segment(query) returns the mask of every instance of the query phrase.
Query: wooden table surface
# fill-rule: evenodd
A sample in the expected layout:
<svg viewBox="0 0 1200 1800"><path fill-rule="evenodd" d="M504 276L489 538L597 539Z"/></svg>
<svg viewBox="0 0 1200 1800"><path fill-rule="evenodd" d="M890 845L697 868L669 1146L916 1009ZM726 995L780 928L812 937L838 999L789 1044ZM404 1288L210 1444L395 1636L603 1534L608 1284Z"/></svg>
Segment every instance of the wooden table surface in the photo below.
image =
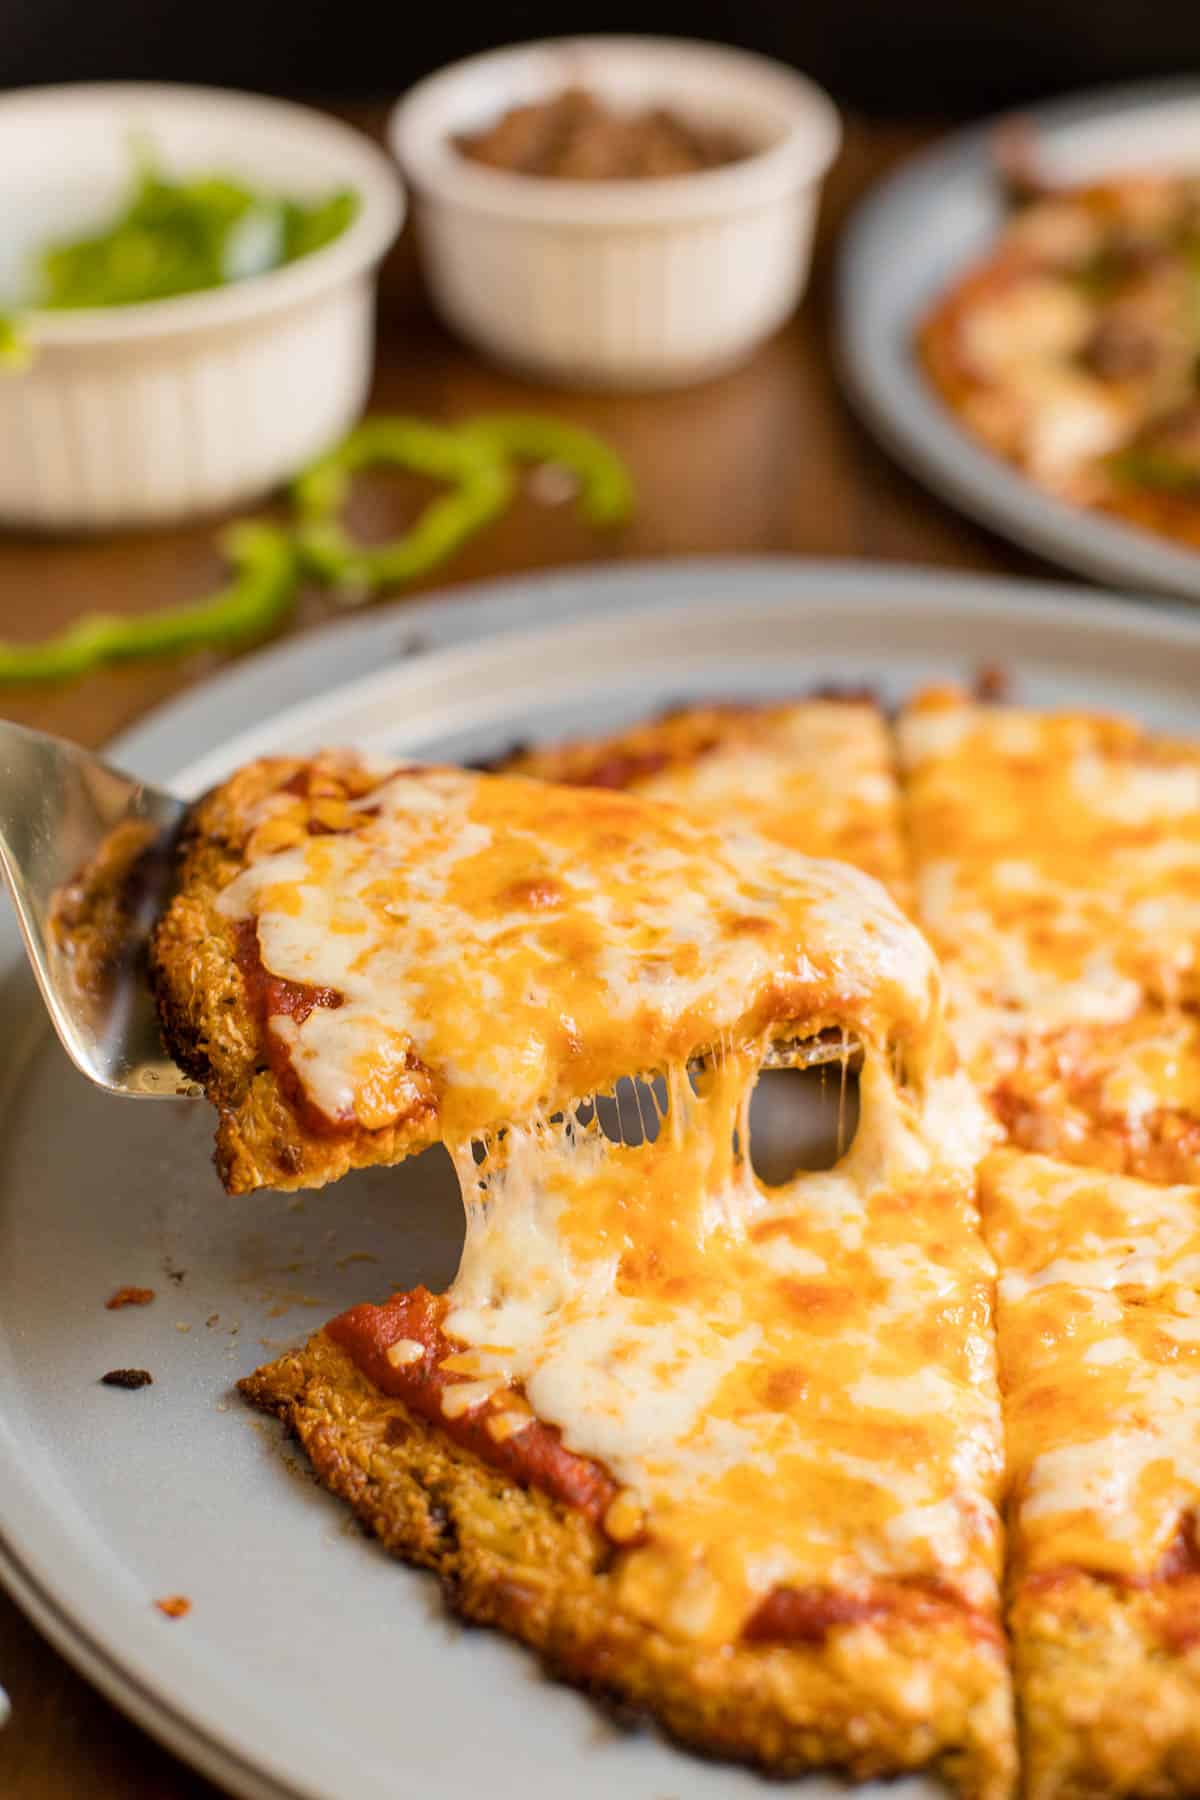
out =
<svg viewBox="0 0 1200 1800"><path fill-rule="evenodd" d="M830 251L848 209L874 179L934 134L931 126L853 123L827 193L813 286L798 316L746 368L715 383L677 394L631 398L567 396L532 387L485 367L437 326L424 305L407 242L392 256L383 284L375 407L449 418L494 408L539 408L596 428L626 455L640 497L636 517L613 542L575 521L568 506L549 506L524 493L512 512L469 545L437 583L446 589L481 577L557 564L676 554L767 551L879 559L1014 573L1042 573L1039 564L953 514L879 452L847 411L830 367ZM211 1785L188 1771L93 1692L0 1594L0 1680L11 1693L12 1719L0 1736L0 1794L7 1800L218 1800ZM139 611L206 592L219 573L211 523L182 531L72 542L0 537L0 634L41 636L88 608ZM94 674L62 688L0 692L0 714L96 745L221 664L214 655L184 661ZM420 499L416 487L402 482L372 485L358 505L361 525L389 535ZM307 594L292 630L306 630L330 615L327 602ZM377 131L378 114L349 113Z"/></svg>

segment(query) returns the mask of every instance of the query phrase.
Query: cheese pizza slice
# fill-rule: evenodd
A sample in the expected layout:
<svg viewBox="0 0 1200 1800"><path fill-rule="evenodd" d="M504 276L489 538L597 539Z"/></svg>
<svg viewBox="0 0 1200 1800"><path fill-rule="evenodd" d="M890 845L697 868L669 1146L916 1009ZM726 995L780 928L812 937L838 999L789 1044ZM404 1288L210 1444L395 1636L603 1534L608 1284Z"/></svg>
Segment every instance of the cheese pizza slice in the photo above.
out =
<svg viewBox="0 0 1200 1800"><path fill-rule="evenodd" d="M678 804L717 823L741 823L778 842L811 855L845 860L881 880L903 905L909 892L892 743L886 720L869 696L847 696L768 704L700 704L683 707L613 735L522 751L506 761L507 770L555 782L623 789Z"/></svg>
<svg viewBox="0 0 1200 1800"><path fill-rule="evenodd" d="M946 1046L932 953L879 885L859 872L623 794L445 770L373 769L320 759L255 766L204 805L157 951L168 1016L192 1018L185 978L222 971L238 1026L196 1059L222 1109L224 1171L236 1187L275 1170L293 1183L444 1140L458 1173L468 1223L461 1269L448 1293L411 1292L354 1309L243 1385L249 1398L289 1422L321 1476L395 1552L438 1571L456 1608L524 1639L571 1679L646 1708L683 1740L783 1771L830 1763L860 1776L933 1766L970 1794L1000 1800L1012 1784L1013 1736L999 1603L1001 1435L992 1325L992 1272L973 1195L983 1119ZM859 1132L837 1166L766 1188L748 1158L749 1097L763 1063L847 1053L862 1058ZM621 1078L640 1077L638 1131L615 1131L604 1100Z"/></svg>
<svg viewBox="0 0 1200 1800"><path fill-rule="evenodd" d="M184 842L179 887L155 934L153 957L165 1036L182 1067L204 1085L219 1109L218 1163L229 1190L314 1185L362 1164L393 1161L441 1137L456 1138L555 1110L641 1069L652 1070L768 1029L776 1045L803 1029L807 1062L841 1057L851 1022L856 1046L869 1034L911 1059L920 1056L937 983L929 953L868 878L627 795L447 769L365 768L352 759L325 757L306 764L282 758L249 766L198 806Z"/></svg>
<svg viewBox="0 0 1200 1800"><path fill-rule="evenodd" d="M1200 748L1145 732L1122 718L982 706L949 689L924 694L901 716L899 738L918 918L941 956L956 1033L969 1065L1015 1139L1023 1146L1156 1179L1181 1180L1200 1174Z"/></svg>
<svg viewBox="0 0 1200 1800"><path fill-rule="evenodd" d="M982 1202L985 1230L999 1266L998 1327L1009 1468L1010 1614L1025 1785L1029 1800L1055 1800L1088 1794L1169 1795L1194 1793L1200 1783L1200 1382L1200 1186L1154 1186L1008 1150L995 1152L984 1164Z"/></svg>

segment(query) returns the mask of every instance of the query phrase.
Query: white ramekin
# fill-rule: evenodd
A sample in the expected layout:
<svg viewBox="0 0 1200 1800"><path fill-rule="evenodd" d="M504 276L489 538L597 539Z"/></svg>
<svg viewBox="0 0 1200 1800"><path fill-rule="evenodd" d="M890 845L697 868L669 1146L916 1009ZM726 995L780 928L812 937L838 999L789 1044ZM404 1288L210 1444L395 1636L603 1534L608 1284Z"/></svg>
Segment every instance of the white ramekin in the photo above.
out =
<svg viewBox="0 0 1200 1800"><path fill-rule="evenodd" d="M712 375L735 364L789 316L806 282L820 181L841 139L837 114L822 90L781 64L733 49L683 40L603 37L545 41L469 58L418 84L393 110L388 137L410 184L427 278L435 302L451 325L493 358L567 385L638 388L676 385ZM730 129L761 149L738 164L669 179L590 182L533 178L474 164L454 150L453 137L492 121L509 107L550 95L569 84L584 86L620 108L656 103Z"/></svg>
<svg viewBox="0 0 1200 1800"><path fill-rule="evenodd" d="M170 172L227 171L265 189L302 197L350 186L360 197L359 215L331 245L280 270L223 288L146 304L26 315L33 354L27 370L0 373L0 521L45 529L92 529L162 522L224 508L261 495L290 476L356 421L365 402L372 365L375 270L403 222L403 195L390 159L356 131L308 109L254 95L200 88L130 83L77 85L20 91L0 99L0 199L5 223L0 255L0 292L14 292L36 247L55 235L85 231L112 206L130 182L132 139L145 138Z"/></svg>

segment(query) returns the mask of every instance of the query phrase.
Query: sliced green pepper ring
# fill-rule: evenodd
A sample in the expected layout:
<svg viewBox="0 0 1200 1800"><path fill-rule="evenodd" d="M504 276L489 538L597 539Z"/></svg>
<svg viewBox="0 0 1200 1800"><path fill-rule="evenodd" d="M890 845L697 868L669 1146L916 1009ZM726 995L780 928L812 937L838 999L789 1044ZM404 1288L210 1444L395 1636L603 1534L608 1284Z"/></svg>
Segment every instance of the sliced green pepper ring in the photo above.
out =
<svg viewBox="0 0 1200 1800"><path fill-rule="evenodd" d="M396 417L368 420L296 480L291 493L302 518L297 541L305 563L318 577L341 588L349 604L358 604L382 587L399 586L419 578L453 554L464 542L505 508L515 485L505 458L483 440L413 418ZM407 533L373 547L356 544L337 516L347 500L352 477L368 467L393 466L449 483L451 491L430 503Z"/></svg>
<svg viewBox="0 0 1200 1800"><path fill-rule="evenodd" d="M469 419L458 427L459 435L486 448L502 459L556 465L569 471L579 482L579 506L587 522L599 527L622 524L632 514L634 499L633 485L625 464L602 439L582 428L540 414L496 413Z"/></svg>
<svg viewBox="0 0 1200 1800"><path fill-rule="evenodd" d="M84 615L58 635L33 643L0 642L0 684L65 680L105 664L144 657L183 653L200 648L233 648L263 638L283 619L294 603L299 574L297 558L288 534L270 525L248 521L230 528L220 540L234 571L228 584L210 597L142 615L96 613Z"/></svg>

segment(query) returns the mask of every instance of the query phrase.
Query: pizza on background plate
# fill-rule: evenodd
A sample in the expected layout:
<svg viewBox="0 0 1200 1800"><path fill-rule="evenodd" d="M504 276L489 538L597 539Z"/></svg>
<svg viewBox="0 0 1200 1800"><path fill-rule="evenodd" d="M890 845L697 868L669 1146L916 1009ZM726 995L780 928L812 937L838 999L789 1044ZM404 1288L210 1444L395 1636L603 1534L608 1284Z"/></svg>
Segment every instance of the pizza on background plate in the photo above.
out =
<svg viewBox="0 0 1200 1800"><path fill-rule="evenodd" d="M993 246L940 296L918 326L916 349L922 368L959 424L979 442L1021 470L1035 485L1075 506L1100 511L1190 547L1200 548L1200 173L1133 172L1079 187L1050 187L1022 169L1009 217Z"/></svg>

